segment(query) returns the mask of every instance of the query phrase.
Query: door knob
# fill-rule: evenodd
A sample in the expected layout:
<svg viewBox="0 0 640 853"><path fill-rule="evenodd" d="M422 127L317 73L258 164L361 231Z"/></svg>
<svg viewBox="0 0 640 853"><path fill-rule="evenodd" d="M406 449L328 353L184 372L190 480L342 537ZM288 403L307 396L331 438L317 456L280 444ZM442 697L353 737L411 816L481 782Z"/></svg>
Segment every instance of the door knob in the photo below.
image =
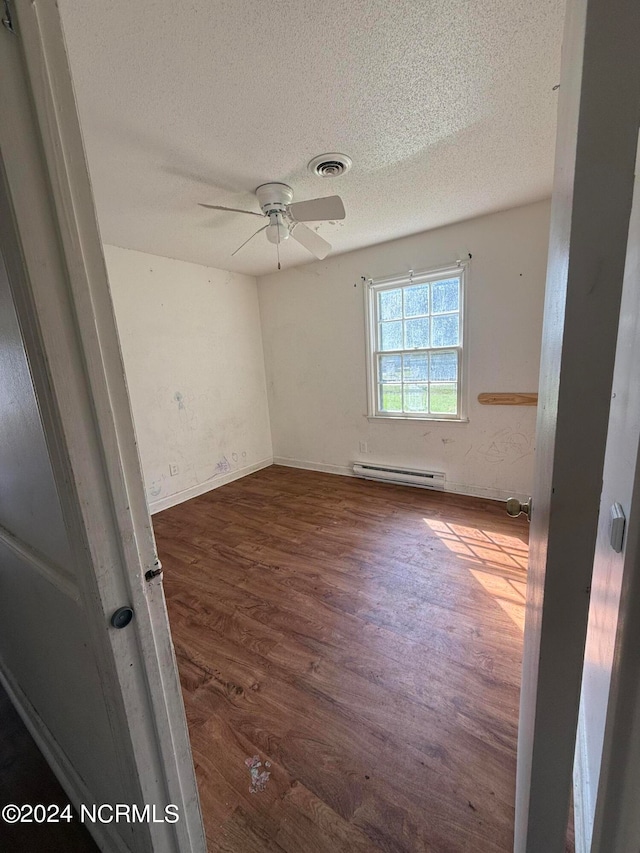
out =
<svg viewBox="0 0 640 853"><path fill-rule="evenodd" d="M532 502L530 497L526 503L521 503L520 500L514 497L509 497L506 502L506 510L508 515L515 518L522 514L526 515L529 522L531 519Z"/></svg>
<svg viewBox="0 0 640 853"><path fill-rule="evenodd" d="M127 606L119 607L112 615L111 620L111 625L115 628L121 629L127 626L133 618L134 612L132 608Z"/></svg>

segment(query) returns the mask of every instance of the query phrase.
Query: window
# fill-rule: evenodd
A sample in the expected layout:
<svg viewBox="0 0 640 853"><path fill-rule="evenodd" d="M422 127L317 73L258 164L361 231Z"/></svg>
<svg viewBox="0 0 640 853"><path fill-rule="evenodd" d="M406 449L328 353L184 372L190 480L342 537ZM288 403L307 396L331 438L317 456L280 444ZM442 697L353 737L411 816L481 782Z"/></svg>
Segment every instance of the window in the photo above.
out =
<svg viewBox="0 0 640 853"><path fill-rule="evenodd" d="M462 368L464 283L465 265L460 263L452 268L369 282L366 287L369 366L369 415L375 417L462 420Z"/></svg>

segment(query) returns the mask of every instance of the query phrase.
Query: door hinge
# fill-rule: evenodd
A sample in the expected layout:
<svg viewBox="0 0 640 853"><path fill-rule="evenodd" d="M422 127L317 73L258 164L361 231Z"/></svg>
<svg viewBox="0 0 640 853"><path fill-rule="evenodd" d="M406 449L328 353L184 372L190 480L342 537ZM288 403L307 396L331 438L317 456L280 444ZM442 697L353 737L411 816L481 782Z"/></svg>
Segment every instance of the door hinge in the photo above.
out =
<svg viewBox="0 0 640 853"><path fill-rule="evenodd" d="M13 20L10 7L10 0L3 0L4 10L4 14L2 18L2 23L5 28L11 33L15 35L16 31L14 27Z"/></svg>

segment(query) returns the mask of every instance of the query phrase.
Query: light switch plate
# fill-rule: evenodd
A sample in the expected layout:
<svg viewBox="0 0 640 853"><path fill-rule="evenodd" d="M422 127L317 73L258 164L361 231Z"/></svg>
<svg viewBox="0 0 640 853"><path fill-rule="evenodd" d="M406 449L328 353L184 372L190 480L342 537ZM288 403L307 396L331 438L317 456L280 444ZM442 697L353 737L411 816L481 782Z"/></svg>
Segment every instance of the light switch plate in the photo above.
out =
<svg viewBox="0 0 640 853"><path fill-rule="evenodd" d="M610 511L609 533L610 543L613 550L619 554L622 550L626 518L622 506L616 502L611 506Z"/></svg>

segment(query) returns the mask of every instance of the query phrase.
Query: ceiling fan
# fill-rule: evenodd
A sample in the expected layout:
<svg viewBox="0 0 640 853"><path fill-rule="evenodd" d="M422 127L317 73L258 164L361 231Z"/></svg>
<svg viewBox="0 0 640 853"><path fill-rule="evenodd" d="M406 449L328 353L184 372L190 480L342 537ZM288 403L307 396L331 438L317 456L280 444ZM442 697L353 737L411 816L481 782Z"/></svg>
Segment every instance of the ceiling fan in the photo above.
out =
<svg viewBox="0 0 640 853"><path fill-rule="evenodd" d="M345 211L343 203L339 196L331 196L293 203L293 189L286 184L274 182L260 185L255 191L262 213L210 204L200 203L203 208L240 213L266 218L268 221L232 253L232 257L258 234L265 230L268 241L276 245L278 254L278 269L280 269L279 245L291 236L318 259L324 259L331 249L331 244L303 223L308 221L341 220L345 218Z"/></svg>

